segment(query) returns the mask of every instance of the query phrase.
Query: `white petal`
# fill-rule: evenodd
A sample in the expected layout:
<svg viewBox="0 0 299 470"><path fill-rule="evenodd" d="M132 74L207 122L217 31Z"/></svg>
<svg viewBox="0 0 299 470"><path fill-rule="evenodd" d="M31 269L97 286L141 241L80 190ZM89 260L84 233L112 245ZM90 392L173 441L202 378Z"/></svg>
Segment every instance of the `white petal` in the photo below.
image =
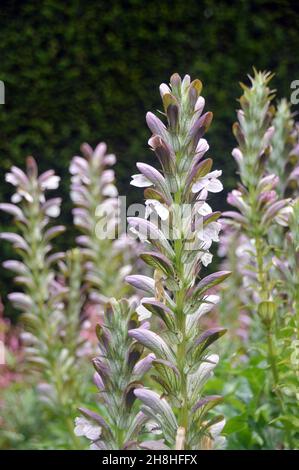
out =
<svg viewBox="0 0 299 470"><path fill-rule="evenodd" d="M13 195L11 198L11 202L15 204L19 203L22 199L21 195L18 192L14 194Z"/></svg>
<svg viewBox="0 0 299 470"><path fill-rule="evenodd" d="M222 170L215 170L211 172L205 177L208 177L209 179L214 178L219 178L222 174Z"/></svg>
<svg viewBox="0 0 299 470"><path fill-rule="evenodd" d="M214 295L210 295L206 297L205 302L201 304L196 313L200 316L197 318L199 318L212 310L219 300L219 296Z"/></svg>
<svg viewBox="0 0 299 470"><path fill-rule="evenodd" d="M219 233L221 229L221 224L218 222L211 222L211 223L204 227L203 228L203 229L199 231L197 235L199 239L205 242L209 242L214 241L216 242L219 241Z"/></svg>
<svg viewBox="0 0 299 470"><path fill-rule="evenodd" d="M199 96L196 102L195 107L195 111L201 113L205 105L205 99L201 96Z"/></svg>
<svg viewBox="0 0 299 470"><path fill-rule="evenodd" d="M147 179L144 175L140 174L135 174L137 175L132 175L132 182L131 180L130 184L136 187L148 187L153 185L153 183Z"/></svg>
<svg viewBox="0 0 299 470"><path fill-rule="evenodd" d="M112 184L109 184L105 186L102 191L103 196L110 197L116 197L118 194L117 188Z"/></svg>
<svg viewBox="0 0 299 470"><path fill-rule="evenodd" d="M148 219L150 215L153 211L153 209L151 208L149 204L148 205L146 200L145 202L146 205L145 210L145 218Z"/></svg>
<svg viewBox="0 0 299 470"><path fill-rule="evenodd" d="M202 189L208 186L209 182L209 180L205 178L202 178L202 179L195 183L192 187L192 193L196 193L200 191Z"/></svg>
<svg viewBox="0 0 299 470"><path fill-rule="evenodd" d="M225 419L224 419L219 422L213 425L209 428L209 431L214 439L219 436L223 429L225 425Z"/></svg>
<svg viewBox="0 0 299 470"><path fill-rule="evenodd" d="M146 206L146 211L149 215L151 212L147 211L148 206L149 207L152 206L153 208L159 216L163 221L167 220L169 216L169 211L167 207L166 207L158 201L154 199L150 199L145 202Z"/></svg>
<svg viewBox="0 0 299 470"><path fill-rule="evenodd" d="M19 181L18 180L15 176L15 175L11 173L7 173L5 176L5 181L15 186L18 186L19 185Z"/></svg>
<svg viewBox="0 0 299 470"><path fill-rule="evenodd" d="M131 233L139 237L140 241L143 242L147 241L147 237L143 235L137 230L133 227L130 227L129 230Z"/></svg>
<svg viewBox="0 0 299 470"><path fill-rule="evenodd" d="M145 308L141 303L136 309L137 314L140 322L146 319L151 318L152 315L150 311Z"/></svg>
<svg viewBox="0 0 299 470"><path fill-rule="evenodd" d="M210 253L204 253L202 257L201 256L201 261L204 266L206 267L211 263L213 259L213 255Z"/></svg>
<svg viewBox="0 0 299 470"><path fill-rule="evenodd" d="M86 437L92 440L95 440L99 438L101 434L101 428L98 426L93 425L89 424L89 425L84 427L86 428L84 429Z"/></svg>
<svg viewBox="0 0 299 470"><path fill-rule="evenodd" d="M223 190L223 186L220 180L214 178L212 179L211 179L209 183L206 188L207 188L208 191L215 193L219 192Z"/></svg>
<svg viewBox="0 0 299 470"><path fill-rule="evenodd" d="M52 205L46 209L45 214L50 217L55 218L59 216L60 214L60 207L57 205Z"/></svg>
<svg viewBox="0 0 299 470"><path fill-rule="evenodd" d="M170 94L171 92L170 88L164 83L162 83L159 87L160 94L162 98L166 94Z"/></svg>
<svg viewBox="0 0 299 470"><path fill-rule="evenodd" d="M41 183L42 190L43 189L57 189L59 185L60 177L55 175L51 176L47 179Z"/></svg>
<svg viewBox="0 0 299 470"><path fill-rule="evenodd" d="M209 145L206 139L202 138L198 142L196 150L196 154L200 154L199 153L203 154L209 150Z"/></svg>
<svg viewBox="0 0 299 470"><path fill-rule="evenodd" d="M115 174L113 170L109 169L104 171L103 172L101 176L101 184L104 184L113 183L113 182L115 178Z"/></svg>
<svg viewBox="0 0 299 470"><path fill-rule="evenodd" d="M209 204L205 202L201 204L197 212L199 214L203 216L208 215L212 213L212 209L209 205Z"/></svg>

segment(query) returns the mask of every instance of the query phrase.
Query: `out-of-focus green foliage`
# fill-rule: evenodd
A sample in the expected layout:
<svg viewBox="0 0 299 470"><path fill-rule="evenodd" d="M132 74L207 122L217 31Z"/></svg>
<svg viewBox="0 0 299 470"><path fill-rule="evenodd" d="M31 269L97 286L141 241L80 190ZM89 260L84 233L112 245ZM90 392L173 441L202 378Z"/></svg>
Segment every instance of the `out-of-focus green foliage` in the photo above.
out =
<svg viewBox="0 0 299 470"><path fill-rule="evenodd" d="M233 119L238 82L255 64L256 68L273 70L277 75L275 84L282 95L289 96L290 82L299 77L299 67L295 56L299 46L297 30L298 18L291 9L292 2L285 1L275 2L257 0L250 2L244 0L236 3L214 0L166 1L118 0L108 3L103 0L73 0L66 4L57 0L44 0L37 5L33 0L25 2L3 1L1 5L0 51L1 57L1 78L6 84L6 104L0 108L0 133L1 170L7 170L12 163L21 165L26 154L33 154L45 168L52 167L62 173L66 172L71 155L77 152L82 141L94 143L103 137L120 157L118 172L122 179L123 187L127 185L134 163L149 153L145 144L148 133L140 123L144 118L145 111L160 104L152 85L166 80L171 72L182 71L200 76L205 86L208 108L218 112L211 133L213 153L221 166L226 167L232 141L229 130ZM226 181L232 176L228 169L225 176ZM0 199L4 199L1 186Z"/></svg>
<svg viewBox="0 0 299 470"><path fill-rule="evenodd" d="M125 194L136 160L152 159L145 143L148 136L147 128L141 125L146 111L160 105L153 84L163 82L174 70L201 77L208 109L217 113L209 136L212 153L217 167L224 169L224 185L229 190L233 185L234 166L229 156L233 143L230 128L233 121L239 80L255 65L258 69L271 69L276 73L275 86L279 89L280 95L290 96L290 82L299 78L297 52L299 48L298 17L292 9L293 1L244 0L234 3L221 0L174 0L170 1L115 0L111 2L100 0L62 2L55 0L17 2L4 0L1 4L0 31L0 79L4 81L6 89L6 104L0 106L0 200L8 200L3 174L13 163L22 167L26 156L33 153L41 169L52 167L62 176L66 175L71 156L78 152L82 140L94 144L100 139L105 139L119 158L116 175L120 180L120 192ZM65 224L71 221L70 204L67 191L69 180L67 176L63 180ZM0 288L4 294L9 277L5 276ZM225 199L222 194L218 203L223 206ZM135 200L134 192L130 190L130 201Z"/></svg>

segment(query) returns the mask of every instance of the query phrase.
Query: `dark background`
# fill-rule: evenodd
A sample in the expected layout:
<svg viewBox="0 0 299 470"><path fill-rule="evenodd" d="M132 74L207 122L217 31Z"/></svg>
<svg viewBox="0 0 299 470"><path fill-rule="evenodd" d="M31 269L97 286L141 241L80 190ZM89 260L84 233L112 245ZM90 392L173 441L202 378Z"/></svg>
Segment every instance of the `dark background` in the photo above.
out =
<svg viewBox="0 0 299 470"><path fill-rule="evenodd" d="M290 83L299 77L299 16L292 1L245 1L233 2L214 0L163 0L157 1L125 0L73 0L65 2L60 0L34 1L1 1L0 36L0 78L6 85L6 104L0 107L0 200L7 202L12 189L4 183L4 174L12 164L23 167L25 158L29 153L36 157L42 170L54 168L61 177L64 202L62 220L69 225L71 221L70 212L68 167L71 157L79 151L80 144L85 140L94 145L100 140L105 140L118 157L117 174L120 193L128 195L130 202L140 200L142 193L129 186L130 175L135 172L135 161L149 161L152 157L147 145L149 135L144 118L146 111L160 108L158 85L167 81L174 71L200 78L204 85L203 94L207 102L206 108L214 112L214 122L207 136L216 168L223 170L223 181L227 190L233 188L235 177L235 167L230 154L234 144L231 129L237 106L236 98L240 95L239 80L244 81L253 67L275 71L273 83L280 96L290 97ZM1 272L0 292L4 295L11 287L9 274ZM7 258L11 252L7 244L2 244L0 262ZM1 214L0 229L8 229L10 219ZM225 193L217 197L216 205L222 209L225 204ZM69 239L64 238L68 245L74 234L70 228Z"/></svg>

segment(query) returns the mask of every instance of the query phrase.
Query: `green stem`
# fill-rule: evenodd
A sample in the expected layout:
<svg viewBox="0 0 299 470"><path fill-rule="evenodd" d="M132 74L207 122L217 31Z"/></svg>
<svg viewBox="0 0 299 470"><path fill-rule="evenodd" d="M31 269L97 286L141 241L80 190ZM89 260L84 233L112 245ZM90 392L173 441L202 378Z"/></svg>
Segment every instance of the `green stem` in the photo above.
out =
<svg viewBox="0 0 299 470"><path fill-rule="evenodd" d="M180 290L176 294L176 305L177 323L180 342L177 351L177 365L180 376L180 395L182 402L179 412L178 421L179 426L185 429L186 436L185 449L187 448L187 440L188 424L189 412L187 386L187 375L185 369L187 350L186 321L184 310L184 303L186 292L185 286L182 286ZM175 241L174 246L177 274L178 272L179 279L183 279L183 265L181 260L181 256L183 247L183 241L180 239ZM179 205L181 204L181 191L178 191L175 195L175 203Z"/></svg>
<svg viewBox="0 0 299 470"><path fill-rule="evenodd" d="M177 299L177 311L179 332L181 340L178 346L177 355L177 363L180 376L182 405L180 409L179 416L179 426L184 427L186 434L188 427L188 406L187 383L187 378L185 370L186 350L186 323L183 308L184 291L183 290L178 293Z"/></svg>

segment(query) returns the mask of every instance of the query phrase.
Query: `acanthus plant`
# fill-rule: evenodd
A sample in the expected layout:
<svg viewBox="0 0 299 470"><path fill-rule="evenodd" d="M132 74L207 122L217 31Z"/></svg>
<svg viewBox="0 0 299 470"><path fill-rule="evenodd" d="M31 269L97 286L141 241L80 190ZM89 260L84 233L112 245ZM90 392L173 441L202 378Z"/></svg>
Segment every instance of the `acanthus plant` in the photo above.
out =
<svg viewBox="0 0 299 470"><path fill-rule="evenodd" d="M136 261L137 243L131 238L120 232L120 208L117 189L115 185L115 174L111 168L116 162L115 154L107 154L107 147L105 143L101 142L93 149L86 143L81 146L83 156L74 156L70 165L71 181L71 197L75 206L73 210L74 224L83 234L77 237L77 242L84 256L86 271L85 279L89 287L89 297L91 301L102 306L112 297L120 298L128 293L128 286L124 281L125 276L131 272L132 264Z"/></svg>
<svg viewBox="0 0 299 470"><path fill-rule="evenodd" d="M266 359L268 365L265 374L266 383L263 389L260 383L258 393L253 377L248 373L256 394L259 398L254 415L255 424L254 429L256 443L265 447L282 446L292 448L294 434L288 423L287 415L290 411L283 391L282 370L282 351L279 333L284 324L284 316L281 307L281 297L278 292L279 279L273 273L272 255L275 250L274 242L281 230L279 226L286 226L291 211L290 200L283 198L283 192L280 188L281 181L277 175L268 171L268 163L271 159L272 144L285 138L275 134L275 123L282 117L278 114L273 122L275 110L271 103L274 94L267 85L272 78L269 73L255 72L249 87L242 84L244 92L240 100L241 108L238 112L238 122L233 125L233 132L240 146L232 151L237 164L241 181L238 188L229 194L228 202L238 210L225 213L228 223L247 239L245 251L249 261L245 268L248 271L243 273L243 286L250 294L250 301L248 306L252 313L249 344L252 344L251 358L256 365ZM243 366L250 371L250 363ZM285 142L281 142L280 148L285 148ZM286 119L292 118L287 114ZM290 123L286 122L287 129ZM263 370L262 365L259 372Z"/></svg>
<svg viewBox="0 0 299 470"><path fill-rule="evenodd" d="M64 267L64 274L55 268L55 264L65 258L65 253L52 251L52 240L65 231L62 225L52 225L51 220L59 216L61 199L56 197L47 199L44 193L58 188L59 178L52 169L39 176L37 165L33 157L27 157L27 173L13 165L5 180L15 186L16 191L12 197L12 203L0 203L0 209L13 215L17 231L0 233L0 239L11 242L20 259L4 261L4 267L16 273L15 282L22 287L22 292L11 293L8 297L15 307L22 311L22 320L24 331L21 336L26 355L25 359L26 376L31 383L36 384L39 396L48 417L55 417L56 427L51 429L53 420L49 418L48 429L59 447L71 444L74 448L82 445L72 432L72 417L75 413L77 401L83 400L86 391L83 385L80 362L77 351L81 347L79 333L80 322L78 318L74 319L74 315L79 315L78 307L80 303L80 288L82 279L80 254L77 249L67 255L67 263ZM71 282L66 283L65 273Z"/></svg>
<svg viewBox="0 0 299 470"><path fill-rule="evenodd" d="M145 414L139 411L134 394L134 390L142 386L142 379L144 375L150 368L155 355L150 353L143 357L143 347L132 340L128 333L130 328L138 327L140 323L136 311L136 305L124 299L118 302L112 298L109 304L106 304L103 324L97 325L100 353L93 361L95 369L94 382L98 390L98 405L95 411L85 408L80 408L82 416L75 419L75 435L84 436L91 441L91 450L122 450L166 448L162 439L150 440L146 438L149 432L149 424ZM144 329L149 325L142 324Z"/></svg>
<svg viewBox="0 0 299 470"><path fill-rule="evenodd" d="M142 326L130 330L129 335L156 355L151 376L158 387L156 392L146 388L137 388L134 393L143 403L142 411L156 423L156 430L160 430L169 448L186 449L214 448L223 445L224 438L219 435L225 423L223 416L208 412L222 401L220 396L204 396L203 387L217 365L219 358L217 354L209 352L209 346L225 333L226 329L216 327L203 331L200 318L213 309L219 298L211 293L210 289L222 282L230 273L225 271L216 272L203 278L201 266L207 266L213 259L209 250L213 241L217 241L221 226L218 220L221 214L213 211L206 201L209 193L216 193L222 191L222 185L218 178L222 171L212 170L212 159L203 157L210 147L203 136L212 122L212 112L202 114L205 102L201 94L202 85L200 80L191 81L187 74L183 79L175 73L170 80L170 87L165 84L160 86L167 126L151 112L145 117L152 134L149 144L160 162L160 171L145 163L136 163L140 174L134 175L131 184L138 187L145 187L146 218L129 217L128 222L133 232L138 233L141 240L148 244L149 250L139 255L154 271L153 278L139 275L128 276L127 281L136 288L145 292L151 297L144 297L137 311L143 317L157 316L163 325L159 334Z"/></svg>
<svg viewBox="0 0 299 470"><path fill-rule="evenodd" d="M223 286L222 301L219 307L220 315L230 323L230 332L233 336L236 332L242 341L248 339L250 321L250 296L253 291L250 286L255 278L255 271L252 266L251 243L244 231L236 230L229 219L222 219L223 230L218 252L219 256L225 258L221 267L231 269L232 274ZM276 109L272 108L273 116L272 125L273 133L268 151L269 154L264 166L264 174L273 174L277 176L275 190L278 197L282 198L286 195L293 196L297 183L294 177L297 172L296 168L298 161L298 149L296 143L298 135L289 104L285 98L279 101ZM276 224L271 229L271 244L279 250L283 243L284 237L284 228ZM239 296L231 296L232 289L239 292ZM238 217L235 212L234 218Z"/></svg>

